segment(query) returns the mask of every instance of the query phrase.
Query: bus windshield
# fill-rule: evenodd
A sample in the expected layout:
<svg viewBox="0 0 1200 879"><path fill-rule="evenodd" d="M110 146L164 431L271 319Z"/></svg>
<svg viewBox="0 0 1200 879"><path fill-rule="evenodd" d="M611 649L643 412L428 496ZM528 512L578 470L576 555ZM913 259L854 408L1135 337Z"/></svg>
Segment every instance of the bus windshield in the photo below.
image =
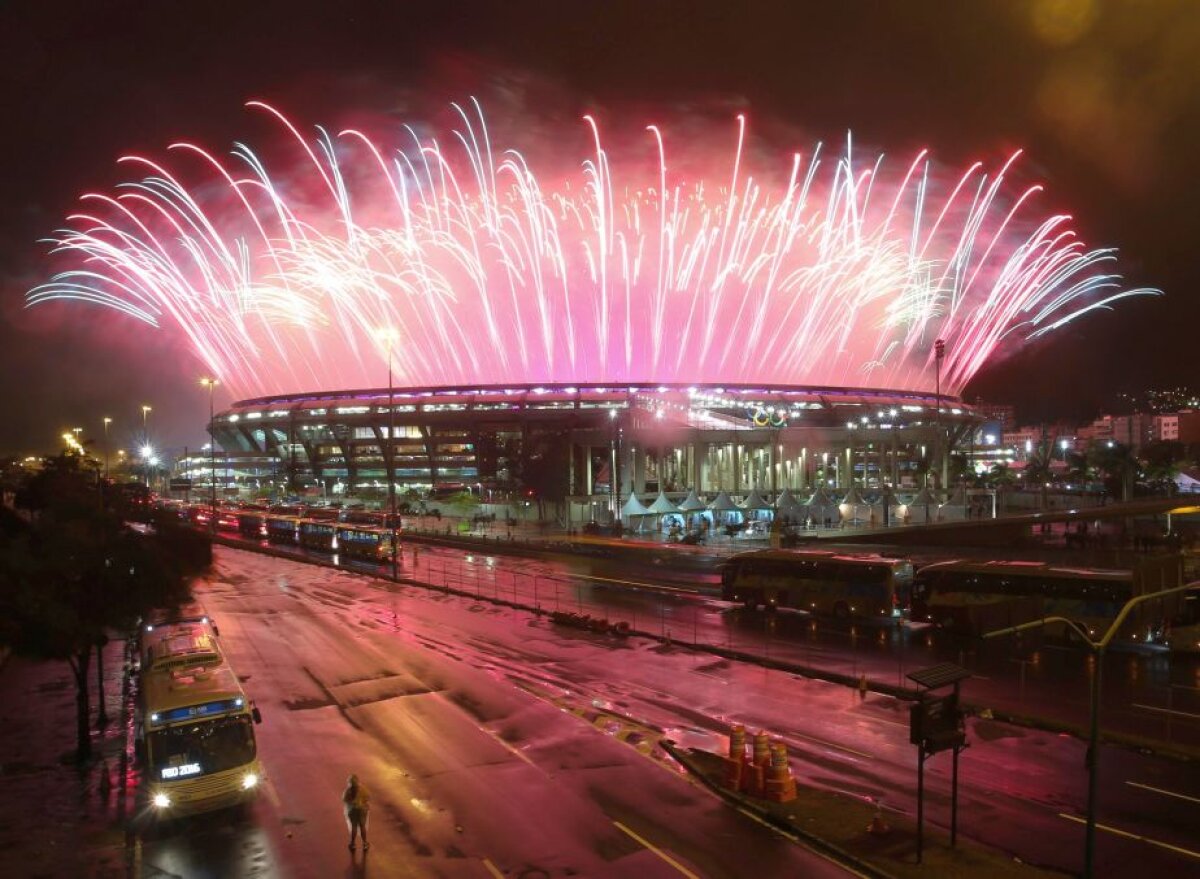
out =
<svg viewBox="0 0 1200 879"><path fill-rule="evenodd" d="M149 750L151 771L155 780L168 780L208 774L233 769L252 762L256 755L255 741L250 719L246 714L165 728L149 734Z"/></svg>

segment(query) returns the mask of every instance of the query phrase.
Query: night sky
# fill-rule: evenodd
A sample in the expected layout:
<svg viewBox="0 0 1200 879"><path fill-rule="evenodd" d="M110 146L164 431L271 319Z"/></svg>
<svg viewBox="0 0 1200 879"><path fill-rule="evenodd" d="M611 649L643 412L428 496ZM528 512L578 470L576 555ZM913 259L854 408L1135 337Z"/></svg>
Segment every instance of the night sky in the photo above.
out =
<svg viewBox="0 0 1200 879"><path fill-rule="evenodd" d="M754 117L805 133L800 145L843 138L847 128L869 149L908 155L925 146L954 168L1022 146L1027 170L1047 185L1044 204L1075 216L1074 226L1090 246L1117 246L1126 284L1156 286L1168 294L1083 319L979 374L964 396L1015 402L1024 420L1090 415L1121 391L1199 382L1195 361L1200 273L1194 216L1200 190L1194 166L1200 152L1200 4L1192 0L1011 2L661 3L446 3L6 3L0 11L0 90L7 133L2 140L5 208L0 214L2 403L0 453L51 452L59 432L77 426L98 439L102 415L114 417L113 444L127 444L141 427L141 404L153 405L149 428L160 447L203 443L208 397L195 381L203 370L179 339L99 309L53 305L26 311L23 294L51 271L40 239L60 226L83 190L106 190L124 177L114 160L128 151L160 156L171 141L183 138L221 151L261 129L241 106L248 98L268 99L307 124L336 124L358 113L388 113L424 94L435 106L476 93L485 98L514 77L576 115L599 107L608 117L690 106L744 108Z"/></svg>

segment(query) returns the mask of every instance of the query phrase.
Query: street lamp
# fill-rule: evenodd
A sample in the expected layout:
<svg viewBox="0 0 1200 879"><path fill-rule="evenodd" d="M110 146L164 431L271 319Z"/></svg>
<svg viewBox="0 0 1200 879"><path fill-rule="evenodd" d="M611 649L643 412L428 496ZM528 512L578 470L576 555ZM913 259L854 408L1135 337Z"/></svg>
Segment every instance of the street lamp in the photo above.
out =
<svg viewBox="0 0 1200 879"><path fill-rule="evenodd" d="M152 407L148 405L142 405L141 407L143 418L143 445L148 447L149 440L148 431L148 414L152 411ZM149 470L147 469L145 477L147 488L150 484Z"/></svg>
<svg viewBox="0 0 1200 879"><path fill-rule="evenodd" d="M377 330L377 336L386 345L387 353L388 399L388 409L389 413L386 450L383 456L388 478L389 521L391 541L392 580L398 579L398 547L396 523L396 508L394 452L395 417L393 373L393 349L398 337L397 331L391 327L384 327Z"/></svg>
<svg viewBox="0 0 1200 879"><path fill-rule="evenodd" d="M109 430L109 426L113 419L110 417L103 417L104 449L105 458L104 463L104 475L106 479L109 477L109 453L110 455L108 434Z"/></svg>
<svg viewBox="0 0 1200 879"><path fill-rule="evenodd" d="M215 436L215 423L213 403L213 392L215 387L219 382L214 378L202 378L199 383L208 389L209 394L210 412L209 428L210 438L210 530L215 532L217 516L216 487Z"/></svg>
<svg viewBox="0 0 1200 879"><path fill-rule="evenodd" d="M935 393L936 404L935 415L935 454L943 459L942 464L942 472L940 479L943 487L946 481L944 453L942 449L941 412L941 388L940 381L941 367L945 352L945 341L938 338L935 342L935 380L936 384Z"/></svg>
<svg viewBox="0 0 1200 879"><path fill-rule="evenodd" d="M1102 665L1106 649L1135 607L1149 600L1186 591L1200 590L1200 581L1138 596L1126 602L1103 636L1097 641L1092 640L1090 633L1073 620L1057 616L1046 617L1016 626L984 633L982 638L993 638L1043 626L1051 622L1059 622L1071 627L1081 638L1083 643L1093 652L1095 659L1095 668L1091 684L1090 730L1086 764L1089 772L1087 802L1085 848L1084 879L1089 879L1093 876L1096 820L1097 779Z"/></svg>

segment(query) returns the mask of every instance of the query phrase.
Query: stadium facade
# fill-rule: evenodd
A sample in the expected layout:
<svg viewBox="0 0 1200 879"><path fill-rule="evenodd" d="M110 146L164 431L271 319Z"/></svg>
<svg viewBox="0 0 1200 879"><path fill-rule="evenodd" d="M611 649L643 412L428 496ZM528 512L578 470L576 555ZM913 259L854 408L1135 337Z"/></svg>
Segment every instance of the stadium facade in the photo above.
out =
<svg viewBox="0 0 1200 879"><path fill-rule="evenodd" d="M917 488L927 480L944 485L948 453L978 420L973 410L950 395L858 388L780 386L638 385L522 385L377 389L285 395L244 400L217 414L210 429L220 449L227 493L248 488L278 487L280 492L367 498L385 493L389 470L400 493L418 492L423 498L468 490L486 499L519 495L556 505L560 515L577 521L604 517L633 492L641 496L695 490L702 496L724 491L736 497L756 488L764 494L809 492L820 486L841 493L850 489Z"/></svg>

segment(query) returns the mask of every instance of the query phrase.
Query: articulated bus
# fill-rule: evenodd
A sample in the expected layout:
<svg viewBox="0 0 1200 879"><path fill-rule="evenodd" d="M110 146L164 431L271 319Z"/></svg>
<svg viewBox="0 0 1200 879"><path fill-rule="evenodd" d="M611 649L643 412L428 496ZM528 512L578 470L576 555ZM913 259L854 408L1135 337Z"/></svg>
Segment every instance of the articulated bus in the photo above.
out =
<svg viewBox="0 0 1200 879"><path fill-rule="evenodd" d="M391 560L393 548L393 537L390 529L361 525L340 525L337 529L338 551L342 556L380 562Z"/></svg>
<svg viewBox="0 0 1200 879"><path fill-rule="evenodd" d="M198 624L211 627L213 633L219 636L219 631L215 622L200 603L194 601L185 603L173 608L152 610L142 622L144 633L149 633L160 627L183 624Z"/></svg>
<svg viewBox="0 0 1200 879"><path fill-rule="evenodd" d="M137 749L143 763L149 801L159 817L169 818L226 808L245 801L255 794L263 773L257 755L253 724L261 722L261 715L246 697L232 669L224 663L203 665L142 672Z"/></svg>
<svg viewBox="0 0 1200 879"><path fill-rule="evenodd" d="M1051 616L1069 619L1092 637L1102 637L1125 603L1143 592L1132 571L1065 567L1058 567L1042 562L1016 561L958 561L938 562L921 568L914 577L912 619L931 622L941 627L975 636ZM1120 636L1144 642L1161 639L1168 621L1178 615L1182 600L1177 595L1139 605L1130 616ZM1045 628L1051 634L1074 638L1078 633L1063 623L1050 623Z"/></svg>
<svg viewBox="0 0 1200 879"><path fill-rule="evenodd" d="M723 600L741 602L753 609L763 605L768 609L784 607L802 610L817 615L828 615L841 619L853 618L887 620L900 616L907 605L913 570L910 561L871 555L843 555L825 551L800 551L770 549L742 553L731 557L721 568Z"/></svg>

